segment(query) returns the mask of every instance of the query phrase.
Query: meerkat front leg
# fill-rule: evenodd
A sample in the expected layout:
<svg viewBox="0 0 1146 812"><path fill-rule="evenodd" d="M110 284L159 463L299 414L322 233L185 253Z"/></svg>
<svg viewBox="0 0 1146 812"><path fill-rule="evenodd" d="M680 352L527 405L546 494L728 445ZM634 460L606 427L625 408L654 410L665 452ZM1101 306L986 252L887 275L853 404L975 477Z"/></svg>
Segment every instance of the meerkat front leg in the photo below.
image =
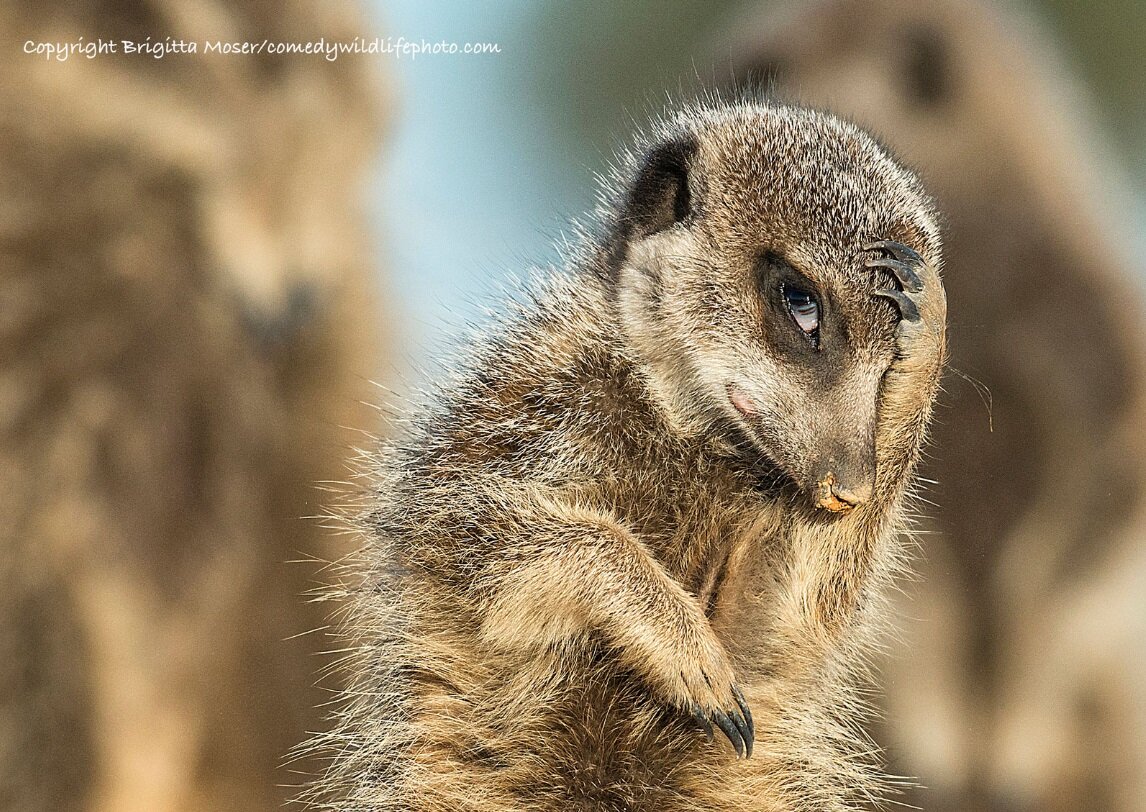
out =
<svg viewBox="0 0 1146 812"><path fill-rule="evenodd" d="M696 597L686 591L627 529L610 518L567 506L556 506L550 521L534 530L544 550L523 565L520 561L500 575L482 630L482 637L494 645L524 650L566 642L589 630L600 634L615 648L624 664L645 679L659 700L693 715L712 739L713 724L725 733L739 756L751 756L754 739L753 717L735 679L729 657L712 629Z"/></svg>

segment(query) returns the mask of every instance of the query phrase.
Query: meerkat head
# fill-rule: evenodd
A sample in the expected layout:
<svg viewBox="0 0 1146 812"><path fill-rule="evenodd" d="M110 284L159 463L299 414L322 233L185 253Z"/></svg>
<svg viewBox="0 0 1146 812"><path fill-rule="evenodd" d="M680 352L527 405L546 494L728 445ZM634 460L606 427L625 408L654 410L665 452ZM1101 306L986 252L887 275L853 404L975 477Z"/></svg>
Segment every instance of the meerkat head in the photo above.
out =
<svg viewBox="0 0 1146 812"><path fill-rule="evenodd" d="M675 426L685 432L727 432L735 443L748 437L752 449L822 507L843 511L870 499L876 475L876 428L881 380L895 359L898 311L872 291L892 284L865 266L873 241L895 239L937 263L939 244L934 212L919 182L861 130L830 116L798 108L745 104L689 111L663 127L652 142L636 157L613 223L609 268L624 334L657 399Z"/></svg>

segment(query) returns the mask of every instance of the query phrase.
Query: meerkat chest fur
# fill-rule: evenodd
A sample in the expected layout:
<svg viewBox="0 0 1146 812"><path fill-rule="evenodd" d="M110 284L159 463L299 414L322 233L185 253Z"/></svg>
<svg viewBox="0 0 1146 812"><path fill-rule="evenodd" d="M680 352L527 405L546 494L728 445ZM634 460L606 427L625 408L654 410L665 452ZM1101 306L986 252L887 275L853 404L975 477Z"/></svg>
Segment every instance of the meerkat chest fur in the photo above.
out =
<svg viewBox="0 0 1146 812"><path fill-rule="evenodd" d="M365 575L346 631L358 645L342 725L328 741L334 759L313 795L337 809L844 810L877 793L880 780L855 733L856 687L886 582L897 565L897 536L943 360L945 310L934 212L918 181L861 131L824 113L747 101L689 109L661 125L622 162L598 230L560 271L537 281L506 320L473 348L458 378L443 389L403 441L378 453L379 484L363 517Z"/></svg>

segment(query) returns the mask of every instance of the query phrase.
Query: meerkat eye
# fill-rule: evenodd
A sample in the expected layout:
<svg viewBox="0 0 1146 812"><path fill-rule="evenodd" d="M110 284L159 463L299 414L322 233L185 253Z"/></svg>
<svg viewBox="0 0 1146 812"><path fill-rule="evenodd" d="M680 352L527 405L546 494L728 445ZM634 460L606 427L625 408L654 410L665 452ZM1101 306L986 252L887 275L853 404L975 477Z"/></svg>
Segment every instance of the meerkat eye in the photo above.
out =
<svg viewBox="0 0 1146 812"><path fill-rule="evenodd" d="M789 312L798 327L812 340L814 344L818 345L818 333L820 321L820 307L814 295L799 288L783 285L783 292L784 299Z"/></svg>

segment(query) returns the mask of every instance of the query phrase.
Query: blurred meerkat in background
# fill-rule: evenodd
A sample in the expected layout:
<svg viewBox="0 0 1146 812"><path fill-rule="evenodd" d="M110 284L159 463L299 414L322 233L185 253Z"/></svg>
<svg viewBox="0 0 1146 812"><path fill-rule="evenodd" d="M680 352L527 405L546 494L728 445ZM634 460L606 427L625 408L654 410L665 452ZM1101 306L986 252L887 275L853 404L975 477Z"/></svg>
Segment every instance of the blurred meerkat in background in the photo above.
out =
<svg viewBox="0 0 1146 812"><path fill-rule="evenodd" d="M922 474L934 480L934 533L924 538L920 581L902 601L903 641L883 665L887 726L880 734L897 769L926 785L908 798L928 810L1142 810L1146 806L1146 510L1143 444L1146 436L1144 313L1129 245L1087 134L1092 125L1054 60L1054 47L1018 19L976 1L836 0L808 3L749 19L731 45L737 79L771 82L778 95L839 112L874 130L920 172L945 214L945 281L949 296L951 366L968 377L949 374L937 408L932 455ZM967 377L983 383L988 403Z"/></svg>
<svg viewBox="0 0 1146 812"><path fill-rule="evenodd" d="M380 88L362 60L204 54L201 42L359 37L363 26L348 3L283 7L273 3L68 2L45 5L19 1L0 6L0 27L14 34L0 54L0 418L0 608L0 808L26 811L279 809L293 776L281 768L285 753L320 722L313 653L325 645L318 635L299 637L323 625L325 610L304 602L314 571L290 560L336 557L335 542L306 516L322 512L316 481L346 478L341 459L374 417L360 402L370 398L380 349L363 199L366 174L383 118ZM198 40L199 55L72 57L62 63L23 53L19 42L166 39Z"/></svg>

